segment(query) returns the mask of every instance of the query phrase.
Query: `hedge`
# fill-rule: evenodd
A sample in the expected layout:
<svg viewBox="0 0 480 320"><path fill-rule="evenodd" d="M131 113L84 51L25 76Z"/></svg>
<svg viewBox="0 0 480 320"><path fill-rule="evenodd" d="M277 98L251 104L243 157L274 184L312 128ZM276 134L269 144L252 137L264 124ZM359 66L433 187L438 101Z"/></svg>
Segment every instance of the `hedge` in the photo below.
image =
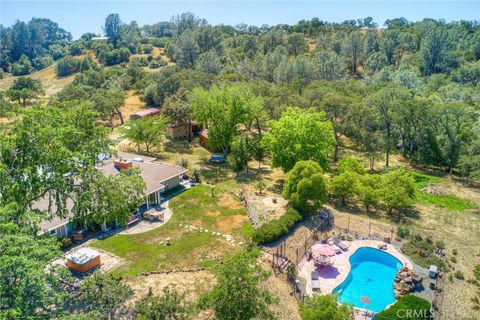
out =
<svg viewBox="0 0 480 320"><path fill-rule="evenodd" d="M255 230L253 235L252 240L257 243L268 243L276 240L282 236L288 233L291 227L296 223L302 220L302 217L298 211L290 207L285 214L281 217L264 223L262 226Z"/></svg>
<svg viewBox="0 0 480 320"><path fill-rule="evenodd" d="M431 304L426 300L417 296L413 295L405 295L389 308L377 314L376 319L380 320L387 319L405 319L414 320L429 319L429 313L431 308Z"/></svg>

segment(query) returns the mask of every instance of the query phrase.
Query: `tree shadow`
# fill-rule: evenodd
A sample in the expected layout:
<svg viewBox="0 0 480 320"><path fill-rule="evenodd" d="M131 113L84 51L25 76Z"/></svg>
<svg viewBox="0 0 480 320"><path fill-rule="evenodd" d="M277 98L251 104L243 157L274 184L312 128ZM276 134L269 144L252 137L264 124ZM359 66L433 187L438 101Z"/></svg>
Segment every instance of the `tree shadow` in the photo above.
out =
<svg viewBox="0 0 480 320"><path fill-rule="evenodd" d="M164 146L164 151L171 153L187 154L191 154L193 153L192 146L188 141L184 140L168 140L168 141Z"/></svg>

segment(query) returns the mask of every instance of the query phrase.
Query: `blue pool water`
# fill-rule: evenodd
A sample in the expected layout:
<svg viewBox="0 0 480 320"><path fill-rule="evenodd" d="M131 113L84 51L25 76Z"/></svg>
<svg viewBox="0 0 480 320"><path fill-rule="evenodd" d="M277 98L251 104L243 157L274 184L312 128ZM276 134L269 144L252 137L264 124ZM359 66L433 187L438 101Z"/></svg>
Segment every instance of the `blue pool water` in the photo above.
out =
<svg viewBox="0 0 480 320"><path fill-rule="evenodd" d="M395 257L383 251L372 248L365 247L358 249L350 258L351 269L346 279L337 287L332 292L339 294L339 301L342 303L347 303L360 308L364 308L376 312L382 311L389 305L395 302L395 298L393 290L393 284L398 270L402 268L402 263ZM368 306L361 301L362 296L368 297L371 303Z"/></svg>

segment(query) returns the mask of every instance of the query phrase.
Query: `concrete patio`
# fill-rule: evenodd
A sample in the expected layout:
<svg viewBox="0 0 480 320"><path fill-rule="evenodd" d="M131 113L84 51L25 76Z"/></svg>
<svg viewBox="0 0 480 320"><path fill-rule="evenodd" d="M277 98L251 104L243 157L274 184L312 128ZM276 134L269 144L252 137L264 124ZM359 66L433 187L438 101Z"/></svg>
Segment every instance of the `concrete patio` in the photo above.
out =
<svg viewBox="0 0 480 320"><path fill-rule="evenodd" d="M319 276L320 290L321 294L329 294L346 279L351 267L349 259L352 254L358 249L364 247L369 247L378 249L379 245L385 244L385 242L373 240L356 240L352 241L342 241L348 245L348 250L335 255L335 256L331 258L335 260L332 266L328 267L321 267L315 266L313 260L308 261L306 256L297 266L298 276L306 280L306 294L310 295L314 292L312 288L312 281L311 276L312 272L316 270ZM391 244L386 244L388 248L384 251L395 257L402 262L403 266L413 270L413 266L409 259L400 252Z"/></svg>

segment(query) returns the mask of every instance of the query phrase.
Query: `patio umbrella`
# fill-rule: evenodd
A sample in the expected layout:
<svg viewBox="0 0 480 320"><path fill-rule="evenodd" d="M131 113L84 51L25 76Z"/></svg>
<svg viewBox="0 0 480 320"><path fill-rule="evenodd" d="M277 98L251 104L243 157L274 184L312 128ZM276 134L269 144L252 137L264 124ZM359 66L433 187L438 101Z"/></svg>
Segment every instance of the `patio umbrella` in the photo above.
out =
<svg viewBox="0 0 480 320"><path fill-rule="evenodd" d="M335 256L335 249L328 245L318 244L316 244L312 246L312 254L315 256Z"/></svg>

